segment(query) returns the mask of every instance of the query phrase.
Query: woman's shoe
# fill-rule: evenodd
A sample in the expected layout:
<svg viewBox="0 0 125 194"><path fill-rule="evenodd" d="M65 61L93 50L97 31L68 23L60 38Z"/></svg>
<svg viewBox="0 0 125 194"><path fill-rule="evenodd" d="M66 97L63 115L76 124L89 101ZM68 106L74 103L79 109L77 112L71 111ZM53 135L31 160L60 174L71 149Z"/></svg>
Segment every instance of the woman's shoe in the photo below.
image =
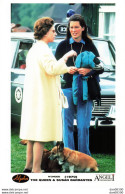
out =
<svg viewBox="0 0 125 194"><path fill-rule="evenodd" d="M26 168L22 171L25 173L31 173L31 170Z"/></svg>

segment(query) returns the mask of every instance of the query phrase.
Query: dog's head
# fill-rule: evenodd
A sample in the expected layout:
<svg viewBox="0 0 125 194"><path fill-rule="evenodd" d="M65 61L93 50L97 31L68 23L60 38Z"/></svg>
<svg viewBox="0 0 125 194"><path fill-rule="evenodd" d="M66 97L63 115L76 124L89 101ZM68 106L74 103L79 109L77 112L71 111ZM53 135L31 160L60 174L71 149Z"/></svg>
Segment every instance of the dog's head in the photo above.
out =
<svg viewBox="0 0 125 194"><path fill-rule="evenodd" d="M50 159L53 160L57 158L58 159L63 151L64 147L64 143L62 141L58 141L55 147L53 148L52 148L50 156Z"/></svg>

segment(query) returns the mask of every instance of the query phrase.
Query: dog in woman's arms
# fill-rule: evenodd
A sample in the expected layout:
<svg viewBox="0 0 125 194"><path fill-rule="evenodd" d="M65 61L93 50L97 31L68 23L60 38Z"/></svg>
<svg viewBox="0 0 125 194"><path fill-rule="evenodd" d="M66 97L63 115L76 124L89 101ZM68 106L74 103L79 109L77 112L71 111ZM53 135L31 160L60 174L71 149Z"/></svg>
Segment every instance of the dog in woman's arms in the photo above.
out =
<svg viewBox="0 0 125 194"><path fill-rule="evenodd" d="M95 171L99 171L98 166L98 165L95 159L88 155L74 150L72 150L68 148L64 148L64 146L63 142L59 142L51 151L50 159L52 160L57 159L60 166L61 164L62 168L62 171L60 172L67 172L67 171L71 173L76 172L86 172Z"/></svg>

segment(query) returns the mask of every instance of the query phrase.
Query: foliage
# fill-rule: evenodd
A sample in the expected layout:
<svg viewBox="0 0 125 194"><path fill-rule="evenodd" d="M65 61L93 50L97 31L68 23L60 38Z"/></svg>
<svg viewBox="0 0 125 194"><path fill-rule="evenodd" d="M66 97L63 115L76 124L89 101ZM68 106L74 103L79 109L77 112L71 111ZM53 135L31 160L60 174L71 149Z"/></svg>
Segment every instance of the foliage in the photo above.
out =
<svg viewBox="0 0 125 194"><path fill-rule="evenodd" d="M26 26L32 29L33 29L34 22L40 17L41 13L42 13L48 9L52 4L36 3L17 3L19 4L12 3L11 6L11 23L21 24L22 26Z"/></svg>

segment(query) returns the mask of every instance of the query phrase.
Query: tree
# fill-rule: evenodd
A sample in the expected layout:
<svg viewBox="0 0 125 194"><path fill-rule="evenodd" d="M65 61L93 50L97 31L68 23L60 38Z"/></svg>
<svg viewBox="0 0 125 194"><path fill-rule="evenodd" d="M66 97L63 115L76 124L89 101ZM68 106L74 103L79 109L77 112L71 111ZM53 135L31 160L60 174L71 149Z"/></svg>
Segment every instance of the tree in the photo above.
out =
<svg viewBox="0 0 125 194"><path fill-rule="evenodd" d="M24 26L26 26L32 29L33 29L34 23L39 17L39 15L51 6L52 4L35 3L21 3L17 4L11 4L11 23L18 23Z"/></svg>

